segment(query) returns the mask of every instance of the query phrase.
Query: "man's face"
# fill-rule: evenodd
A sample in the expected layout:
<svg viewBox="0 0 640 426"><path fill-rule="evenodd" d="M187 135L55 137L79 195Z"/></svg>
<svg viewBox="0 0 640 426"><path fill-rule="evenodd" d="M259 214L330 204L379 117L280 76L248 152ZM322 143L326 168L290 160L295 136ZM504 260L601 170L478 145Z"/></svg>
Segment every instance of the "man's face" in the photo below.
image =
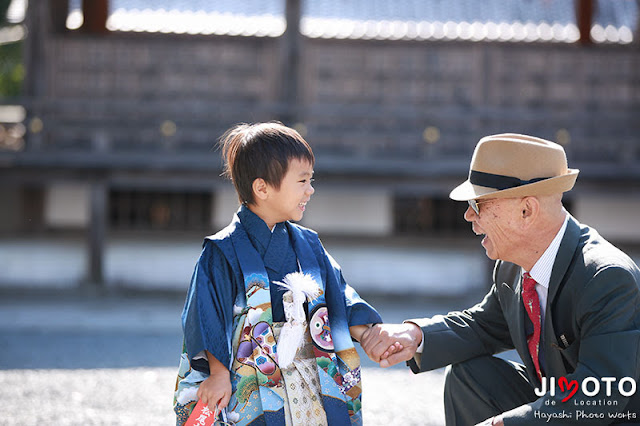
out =
<svg viewBox="0 0 640 426"><path fill-rule="evenodd" d="M477 235L485 235L481 243L485 249L488 257L493 260L513 261L516 257L519 246L519 238L521 234L519 227L520 209L520 204L521 198L506 198L502 199L496 199L478 200L479 215L469 206L464 215L465 220L471 223L473 232Z"/></svg>

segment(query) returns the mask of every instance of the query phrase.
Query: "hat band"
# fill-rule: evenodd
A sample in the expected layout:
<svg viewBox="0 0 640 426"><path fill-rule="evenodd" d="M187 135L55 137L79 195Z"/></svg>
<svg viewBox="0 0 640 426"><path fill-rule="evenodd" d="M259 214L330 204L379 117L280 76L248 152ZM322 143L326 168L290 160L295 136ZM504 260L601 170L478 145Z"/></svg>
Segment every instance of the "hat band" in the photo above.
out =
<svg viewBox="0 0 640 426"><path fill-rule="evenodd" d="M517 187L533 183L547 179L549 179L548 177L536 178L529 180L522 180L515 177L493 174L471 170L469 176L469 180L472 184L485 187L495 188L501 190Z"/></svg>

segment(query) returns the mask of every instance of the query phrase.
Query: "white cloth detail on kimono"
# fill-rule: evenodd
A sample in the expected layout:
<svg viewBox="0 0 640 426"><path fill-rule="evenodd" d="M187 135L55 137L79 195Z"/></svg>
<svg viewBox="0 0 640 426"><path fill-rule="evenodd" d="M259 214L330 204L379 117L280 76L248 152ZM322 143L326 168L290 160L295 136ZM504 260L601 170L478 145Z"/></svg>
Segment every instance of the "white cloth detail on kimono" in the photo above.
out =
<svg viewBox="0 0 640 426"><path fill-rule="evenodd" d="M200 387L189 387L191 388L187 388L177 395L177 402L184 405L192 401L196 401L198 400L197 396L197 392L199 388Z"/></svg>
<svg viewBox="0 0 640 426"><path fill-rule="evenodd" d="M304 308L304 302L307 300L311 301L318 297L320 292L320 288L311 275L306 274L299 272L296 272L285 275L282 282L275 283L288 290L283 296L283 304L286 322L283 326L277 346L278 363L281 369L285 369L290 366L303 342L307 323Z"/></svg>
<svg viewBox="0 0 640 426"><path fill-rule="evenodd" d="M315 358L310 359L298 359L294 360L290 368L282 370L286 388L287 395L286 414L286 424L294 426L327 426L326 414L323 407L320 390L320 386Z"/></svg>
<svg viewBox="0 0 640 426"><path fill-rule="evenodd" d="M321 386L311 338L306 326L302 344L295 358L287 369L281 369L287 396L284 404L285 414L285 425L290 426L328 426L322 400ZM274 336L279 342L283 326L287 323L273 323Z"/></svg>
<svg viewBox="0 0 640 426"><path fill-rule="evenodd" d="M204 373L196 370L191 370L188 376L181 380L181 382L184 386L177 391L176 397L178 403L184 405L192 401L198 401L197 393L200 383L209 377L209 374Z"/></svg>
<svg viewBox="0 0 640 426"><path fill-rule="evenodd" d="M257 309L250 309L247 313L247 320L249 324L255 324L260 321L261 316L264 311L264 310L260 308L255 308Z"/></svg>

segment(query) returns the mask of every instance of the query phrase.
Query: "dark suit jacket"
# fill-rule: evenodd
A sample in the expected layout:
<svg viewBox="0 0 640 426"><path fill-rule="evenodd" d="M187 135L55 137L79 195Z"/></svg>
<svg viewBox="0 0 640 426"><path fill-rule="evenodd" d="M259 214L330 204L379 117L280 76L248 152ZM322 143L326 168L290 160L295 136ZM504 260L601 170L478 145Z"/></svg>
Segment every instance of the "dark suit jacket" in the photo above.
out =
<svg viewBox="0 0 640 426"><path fill-rule="evenodd" d="M636 412L635 422L640 423L640 383L634 396L625 398L618 393L618 381L626 376L640 382L640 270L629 257L609 243L594 230L578 223L572 216L569 221L554 264L549 286L541 348L544 353L546 377L558 379L564 375L570 382L575 379L581 385L586 377L615 377L611 396L607 398L605 382L600 381L601 391L597 396L587 397L580 390L567 402L560 401L568 394L556 388L555 398L549 393L535 401L505 413L505 424L527 424L533 421L544 422L535 412L555 413L572 412L579 410L606 418L597 423L605 424L612 423L607 412ZM426 371L461 362L478 356L489 355L515 348L526 366L531 384L540 385L526 343L526 329L531 329L531 323L524 310L521 294L521 268L514 264L497 260L494 271L494 284L482 302L467 310L427 319L410 320L422 328L426 340L419 366L412 360L409 364L414 372ZM616 401L616 406L598 404ZM600 405L578 405L590 401ZM628 382L623 391L628 392L630 387ZM566 418L562 423L572 422Z"/></svg>

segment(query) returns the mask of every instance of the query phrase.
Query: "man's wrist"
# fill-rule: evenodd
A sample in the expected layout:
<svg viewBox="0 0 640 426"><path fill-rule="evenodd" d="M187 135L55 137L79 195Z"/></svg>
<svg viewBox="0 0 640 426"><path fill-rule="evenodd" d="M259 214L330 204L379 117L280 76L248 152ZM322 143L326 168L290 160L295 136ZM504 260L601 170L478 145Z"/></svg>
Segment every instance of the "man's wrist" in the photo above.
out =
<svg viewBox="0 0 640 426"><path fill-rule="evenodd" d="M504 426L502 415L498 415L487 419L482 422L477 424L476 426Z"/></svg>

